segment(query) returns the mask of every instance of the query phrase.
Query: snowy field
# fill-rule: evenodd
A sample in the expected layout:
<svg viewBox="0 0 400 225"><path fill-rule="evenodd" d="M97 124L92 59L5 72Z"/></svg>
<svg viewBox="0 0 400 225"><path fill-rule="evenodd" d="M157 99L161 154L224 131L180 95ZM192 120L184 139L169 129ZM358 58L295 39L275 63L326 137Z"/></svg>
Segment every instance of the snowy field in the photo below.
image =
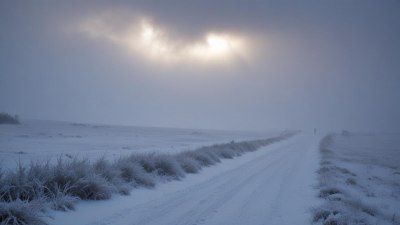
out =
<svg viewBox="0 0 400 225"><path fill-rule="evenodd" d="M321 148L320 150L322 155L321 168L319 171L320 186L321 190L319 196L326 201L322 206L316 209L314 221L317 224L359 224L400 225L400 134L366 134L360 135L344 132L340 135L332 135L325 137L321 143Z"/></svg>
<svg viewBox="0 0 400 225"><path fill-rule="evenodd" d="M15 168L20 160L24 164L36 161L56 160L59 157L79 157L92 159L96 159L104 156L109 159L117 159L122 156L134 153L159 152L166 153L174 153L193 149L218 143L224 143L232 141L241 141L268 138L280 132L255 132L225 131L190 129L159 128L124 126L116 126L45 121L35 120L28 120L19 125L0 125L0 163L3 168Z"/></svg>

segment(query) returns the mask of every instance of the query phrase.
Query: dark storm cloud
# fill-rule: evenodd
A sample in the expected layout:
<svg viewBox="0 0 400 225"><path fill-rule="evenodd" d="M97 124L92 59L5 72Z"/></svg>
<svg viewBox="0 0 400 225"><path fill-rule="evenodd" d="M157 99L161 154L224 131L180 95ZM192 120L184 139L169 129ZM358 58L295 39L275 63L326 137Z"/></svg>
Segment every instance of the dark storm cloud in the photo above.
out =
<svg viewBox="0 0 400 225"><path fill-rule="evenodd" d="M169 1L38 1L34 2L14 1L1 1L0 9L0 110L19 114L23 117L33 118L143 125L235 129L313 128L320 127L324 129L398 130L400 107L398 99L400 95L400 1L178 1ZM145 16L183 40L193 40L208 32L227 32L244 35L251 43L251 57L236 61L230 65L205 66L181 63L172 67L165 67L156 62L147 60L139 55L133 55L111 42L103 39L92 39L77 31L78 25L86 18L105 13L113 15L113 30L124 30L131 22L132 18Z"/></svg>

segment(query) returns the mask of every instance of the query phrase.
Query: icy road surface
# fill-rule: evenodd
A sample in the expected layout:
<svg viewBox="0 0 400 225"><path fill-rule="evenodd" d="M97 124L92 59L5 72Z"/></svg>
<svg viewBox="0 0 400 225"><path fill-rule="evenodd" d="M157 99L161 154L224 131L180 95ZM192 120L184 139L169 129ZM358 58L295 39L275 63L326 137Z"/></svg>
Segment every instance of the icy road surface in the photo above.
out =
<svg viewBox="0 0 400 225"><path fill-rule="evenodd" d="M246 154L233 160L225 160L220 164L204 169L198 174L188 176L180 181L176 181L157 185L156 189L139 189L133 190L131 196L116 196L111 201L89 202L80 202L75 212L53 212L52 217L48 222L52 224L78 224L143 225L235 225L249 225L266 224L277 225L310 224L310 207L318 205L317 190L312 187L317 184L315 172L318 168L319 159L318 146L321 136L315 135L298 134L290 139L264 147L255 152Z"/></svg>

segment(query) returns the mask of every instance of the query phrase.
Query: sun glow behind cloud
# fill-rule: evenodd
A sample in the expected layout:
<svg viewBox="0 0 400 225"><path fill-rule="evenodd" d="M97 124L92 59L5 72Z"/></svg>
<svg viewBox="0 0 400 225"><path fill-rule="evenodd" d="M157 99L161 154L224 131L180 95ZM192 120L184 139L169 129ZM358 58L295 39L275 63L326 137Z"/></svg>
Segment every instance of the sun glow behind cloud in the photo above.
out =
<svg viewBox="0 0 400 225"><path fill-rule="evenodd" d="M148 20L144 19L140 19L132 22L122 29L115 29L115 25L106 19L99 17L88 19L81 23L80 30L94 38L107 40L121 47L150 60L169 64L174 63L204 63L209 64L228 63L238 58L242 60L248 55L249 50L247 41L243 37L239 37L228 33L211 32L207 33L200 38L193 40L189 40L182 38L177 38L177 34L167 30L159 28Z"/></svg>

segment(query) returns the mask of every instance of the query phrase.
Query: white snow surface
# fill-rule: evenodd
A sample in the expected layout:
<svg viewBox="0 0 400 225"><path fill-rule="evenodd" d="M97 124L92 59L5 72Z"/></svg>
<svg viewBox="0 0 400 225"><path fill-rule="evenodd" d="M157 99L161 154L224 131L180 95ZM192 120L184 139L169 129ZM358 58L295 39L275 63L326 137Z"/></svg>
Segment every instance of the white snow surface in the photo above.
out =
<svg viewBox="0 0 400 225"><path fill-rule="evenodd" d="M63 212L56 211L50 212L51 217L47 218L48 224L61 225L75 224L94 225L189 225L227 225L242 224L255 225L262 224L285 225L297 225L310 224L310 207L320 204L315 187L318 175L314 172L318 169L319 157L318 147L321 136L314 135L299 134L291 138L265 147L232 160L225 160L221 163L204 169L198 174L187 175L183 180L158 184L154 189L134 189L130 196L113 196L111 200L103 201L82 201L77 204L75 211Z"/></svg>
<svg viewBox="0 0 400 225"><path fill-rule="evenodd" d="M134 153L154 152L171 153L194 149L202 146L206 146L218 143L224 143L232 141L241 141L259 139L264 139L269 137L276 136L280 132L256 132L234 131L226 131L191 129L161 128L148 127L118 126L91 124L85 124L64 122L33 120L25 120L19 125L0 125L0 165L4 168L15 168L18 163L28 164L32 161L51 161L63 156L72 157L82 157L90 159L96 159L103 156L109 159L117 159L122 156Z"/></svg>
<svg viewBox="0 0 400 225"><path fill-rule="evenodd" d="M400 224L400 134L362 134L332 135L332 143L326 147L332 152L324 157L330 163L325 166L329 171L320 178L324 186L337 189L341 192L327 197L327 201L324 207L332 211L339 211L338 215L329 217L335 218L341 224L378 224L382 225L391 224L396 225ZM334 199L340 198L340 201Z"/></svg>

